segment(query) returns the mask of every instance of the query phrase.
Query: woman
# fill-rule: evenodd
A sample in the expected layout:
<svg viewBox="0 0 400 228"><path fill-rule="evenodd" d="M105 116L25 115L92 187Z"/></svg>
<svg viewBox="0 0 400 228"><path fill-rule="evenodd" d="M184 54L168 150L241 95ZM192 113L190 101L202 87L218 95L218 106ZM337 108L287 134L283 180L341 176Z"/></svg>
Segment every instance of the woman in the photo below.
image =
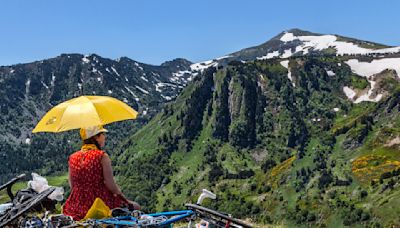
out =
<svg viewBox="0 0 400 228"><path fill-rule="evenodd" d="M80 130L80 135L84 143L80 151L76 152L69 157L69 184L71 189L71 193L63 208L63 213L67 215L72 216L74 220L79 220L83 219L97 197L98 198L102 199L107 206L112 209L113 208L131 205L138 211L141 207L136 203L128 200L123 194L114 180L110 157L100 148L104 147L106 138L105 133L109 132L101 126L95 126Z"/></svg>

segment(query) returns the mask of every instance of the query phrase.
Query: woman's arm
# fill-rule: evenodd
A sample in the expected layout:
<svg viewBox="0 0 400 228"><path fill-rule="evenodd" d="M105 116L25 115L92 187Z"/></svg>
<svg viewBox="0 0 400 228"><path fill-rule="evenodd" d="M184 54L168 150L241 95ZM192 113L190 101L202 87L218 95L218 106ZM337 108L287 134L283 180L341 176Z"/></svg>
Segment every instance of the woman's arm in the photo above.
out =
<svg viewBox="0 0 400 228"><path fill-rule="evenodd" d="M111 160L107 154L105 153L103 156L101 161L103 169L104 182L106 186L113 194L121 196L126 202L132 206L134 210L140 210L141 208L139 204L135 202L129 200L125 197L116 183L115 183L111 164Z"/></svg>
<svg viewBox="0 0 400 228"><path fill-rule="evenodd" d="M103 171L104 182L107 188L114 194L123 196L123 195L120 189L114 180L112 167L111 164L111 160L107 154L105 153L102 158L101 163L102 163Z"/></svg>

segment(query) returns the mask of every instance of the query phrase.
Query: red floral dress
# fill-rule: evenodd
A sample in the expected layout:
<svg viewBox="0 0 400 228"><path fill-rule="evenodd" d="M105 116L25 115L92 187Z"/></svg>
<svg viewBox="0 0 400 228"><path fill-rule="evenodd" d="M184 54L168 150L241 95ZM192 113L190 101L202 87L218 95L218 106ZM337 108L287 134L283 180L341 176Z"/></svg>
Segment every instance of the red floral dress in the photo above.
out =
<svg viewBox="0 0 400 228"><path fill-rule="evenodd" d="M81 151L76 152L69 157L69 168L71 183L73 187L69 197L63 207L63 213L66 215L72 216L74 220L79 220L83 219L95 200L97 198L101 198L108 207L111 208L122 207L128 203L120 196L116 196L105 186L104 182L103 171L101 162L102 158L105 153L104 151L85 145L81 150Z"/></svg>

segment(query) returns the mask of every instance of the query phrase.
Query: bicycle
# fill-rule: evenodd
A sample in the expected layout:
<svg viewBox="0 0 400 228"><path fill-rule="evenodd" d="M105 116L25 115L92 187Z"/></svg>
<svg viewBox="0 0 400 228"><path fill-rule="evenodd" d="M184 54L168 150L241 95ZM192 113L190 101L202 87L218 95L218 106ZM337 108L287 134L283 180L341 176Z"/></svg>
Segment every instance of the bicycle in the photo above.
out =
<svg viewBox="0 0 400 228"><path fill-rule="evenodd" d="M252 228L252 225L248 224L229 215L223 212L216 211L207 207L199 206L204 198L211 198L215 199L215 194L214 194L204 189L196 204L186 204L187 210L170 211L148 214L142 214L138 211L134 211L132 212L126 211L126 215L112 218L88 221L86 224L78 224L81 225L86 225L94 227L96 226L109 225L113 226L117 228L124 227L145 227L164 228L171 227L174 223L185 220L189 221L188 228L194 227L193 226L194 221L198 218L204 221L204 226L198 224L198 227L232 228Z"/></svg>
<svg viewBox="0 0 400 228"><path fill-rule="evenodd" d="M0 191L6 189L8 195L10 199L10 207L6 209L3 213L0 214L0 227L11 226L16 226L16 220L27 213L31 211L39 211L46 206L40 204L47 199L46 198L56 189L53 186L44 191L40 193L34 193L33 190L28 189L24 190L20 190L15 196L12 192L12 187L15 183L24 179L26 175L22 174L11 180L0 187Z"/></svg>
<svg viewBox="0 0 400 228"><path fill-rule="evenodd" d="M157 213L145 214L139 211L135 211L131 212L126 209L118 208L113 210L113 218L102 219L94 220L94 219L83 222L76 222L62 215L53 215L46 219L42 219L35 217L29 220L25 214L33 210L37 211L44 206L40 204L56 189L52 187L42 192L23 199L18 195L21 191L14 195L11 190L13 184L23 179L26 175L21 175L0 186L0 190L6 189L13 205L2 214L0 214L0 227L9 226L18 226L16 220L22 216L28 221L38 226L34 227L99 227L130 227L163 228L172 227L174 223L185 221L189 223L187 227L192 228L196 219L201 219L203 224L199 224L195 227L238 228L251 228L252 226L225 213L217 211L201 206L202 200L206 198L216 199L216 195L204 189L196 204L186 204L187 210L170 211ZM39 205L39 209L34 207Z"/></svg>
<svg viewBox="0 0 400 228"><path fill-rule="evenodd" d="M69 226L72 227L83 226L100 227L103 225L108 225L116 228L125 227L130 227L167 228L172 227L172 224L183 220L189 221L188 228L193 227L193 222L198 218L203 220L205 224L203 227L228 228L252 228L252 226L223 213L208 208L193 204L186 204L186 207L191 208L187 210L171 211L148 214L144 214L139 217L130 215L104 219L88 221L85 223L79 223L74 226Z"/></svg>

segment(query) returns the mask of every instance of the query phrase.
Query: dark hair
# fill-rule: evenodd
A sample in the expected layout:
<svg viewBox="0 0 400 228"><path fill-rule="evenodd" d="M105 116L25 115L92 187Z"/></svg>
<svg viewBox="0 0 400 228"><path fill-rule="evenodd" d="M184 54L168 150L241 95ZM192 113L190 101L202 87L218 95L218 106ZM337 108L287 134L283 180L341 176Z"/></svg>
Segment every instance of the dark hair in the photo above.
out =
<svg viewBox="0 0 400 228"><path fill-rule="evenodd" d="M83 143L86 144L94 144L97 148L97 149L101 150L102 149L101 147L95 138L95 136L100 136L98 135L103 134L103 132L101 132L97 134L96 135L84 140Z"/></svg>

